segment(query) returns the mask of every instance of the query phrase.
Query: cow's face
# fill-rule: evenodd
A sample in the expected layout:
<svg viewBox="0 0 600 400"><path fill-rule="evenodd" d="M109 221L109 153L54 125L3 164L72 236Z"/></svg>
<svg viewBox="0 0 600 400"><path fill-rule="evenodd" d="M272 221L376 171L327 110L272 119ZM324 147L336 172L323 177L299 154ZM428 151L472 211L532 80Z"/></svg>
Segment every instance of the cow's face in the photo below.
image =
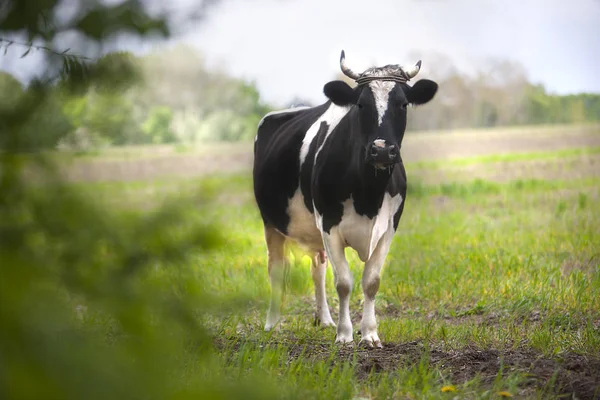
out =
<svg viewBox="0 0 600 400"><path fill-rule="evenodd" d="M377 168L384 169L400 161L399 151L401 146L407 122L407 109L409 104L416 105L426 104L435 96L438 86L436 82L425 79L419 80L412 87L403 82L388 79L392 76L398 76L399 72L398 66L390 66L369 69L359 76L347 68L344 63L344 56L342 52L342 69L346 75L358 78L359 84L356 88L351 88L346 82L338 80L327 83L324 88L325 95L334 103L341 106L354 106L360 132L359 139L364 147L365 161ZM420 66L419 62L417 68L412 72L415 76Z"/></svg>
<svg viewBox="0 0 600 400"><path fill-rule="evenodd" d="M352 89L347 83L340 81L332 81L325 85L324 91L327 97L335 104L346 106L351 105L355 107L359 122L361 143L365 149L365 160L376 167L384 169L400 161L399 152L407 122L407 109L409 104L420 105L427 103L432 99L437 91L438 85L433 81L424 79L415 83L412 87L404 83L399 83L392 81L381 81L375 80Z"/></svg>

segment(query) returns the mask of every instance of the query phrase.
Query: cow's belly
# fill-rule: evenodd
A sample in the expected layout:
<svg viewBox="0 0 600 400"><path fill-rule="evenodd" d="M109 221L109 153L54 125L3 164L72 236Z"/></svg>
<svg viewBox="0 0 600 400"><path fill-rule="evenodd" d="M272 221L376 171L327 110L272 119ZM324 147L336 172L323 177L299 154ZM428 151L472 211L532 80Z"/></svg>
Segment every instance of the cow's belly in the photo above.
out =
<svg viewBox="0 0 600 400"><path fill-rule="evenodd" d="M337 232L345 243L356 251L361 261L366 262L371 256L377 245L392 223L394 215L400 206L403 200L400 194L393 197L386 193L381 207L377 216L371 219L366 216L357 214L354 208L352 199L349 199L344 202L344 213L341 222L337 228Z"/></svg>
<svg viewBox="0 0 600 400"><path fill-rule="evenodd" d="M300 245L310 251L317 252L323 249L323 243L321 234L316 224L314 214L309 211L306 207L304 201L301 191L298 189L289 201L287 210L290 220L287 230L287 236L295 241Z"/></svg>

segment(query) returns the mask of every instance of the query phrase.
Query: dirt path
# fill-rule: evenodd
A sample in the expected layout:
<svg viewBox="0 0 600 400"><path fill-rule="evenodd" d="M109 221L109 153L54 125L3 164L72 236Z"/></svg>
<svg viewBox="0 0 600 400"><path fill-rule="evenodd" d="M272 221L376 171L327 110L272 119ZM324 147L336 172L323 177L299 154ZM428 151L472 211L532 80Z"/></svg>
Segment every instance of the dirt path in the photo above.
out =
<svg viewBox="0 0 600 400"><path fill-rule="evenodd" d="M182 153L167 150L163 147L146 150L146 153L138 153L119 157L111 156L104 158L82 159L71 164L64 172L70 181L132 181L177 178L188 178L223 173L233 173L251 170L253 158L252 144L221 144L198 152ZM448 159L452 158L505 153L560 150L559 149L600 146L600 125L584 127L516 128L500 130L451 132L407 134L403 144L402 155L405 162Z"/></svg>
<svg viewBox="0 0 600 400"><path fill-rule="evenodd" d="M438 160L508 153L516 153L558 150L562 149L600 146L600 126L588 126L586 127L552 127L530 128L513 128L484 131L479 130L456 132L450 132L410 134L405 137L402 152L404 162Z"/></svg>

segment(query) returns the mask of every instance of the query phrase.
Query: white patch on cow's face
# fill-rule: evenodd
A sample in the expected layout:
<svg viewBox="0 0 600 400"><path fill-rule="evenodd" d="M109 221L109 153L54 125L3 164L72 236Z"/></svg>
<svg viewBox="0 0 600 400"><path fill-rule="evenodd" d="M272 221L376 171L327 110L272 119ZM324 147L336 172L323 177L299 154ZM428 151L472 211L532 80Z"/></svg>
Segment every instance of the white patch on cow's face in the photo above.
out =
<svg viewBox="0 0 600 400"><path fill-rule="evenodd" d="M370 87L373 94L378 115L378 123L379 127L382 124L384 115L388 107L389 95L392 90L395 87L396 83L392 81L374 81L369 83L369 87Z"/></svg>
<svg viewBox="0 0 600 400"><path fill-rule="evenodd" d="M328 126L325 138L315 155L315 161L317 155L323 146L327 138L341 120L350 110L352 106L338 106L332 103L329 107L311 126L307 131L303 141L300 153L300 165L302 166L308 154L310 145L315 138L320 128L322 122L326 122Z"/></svg>

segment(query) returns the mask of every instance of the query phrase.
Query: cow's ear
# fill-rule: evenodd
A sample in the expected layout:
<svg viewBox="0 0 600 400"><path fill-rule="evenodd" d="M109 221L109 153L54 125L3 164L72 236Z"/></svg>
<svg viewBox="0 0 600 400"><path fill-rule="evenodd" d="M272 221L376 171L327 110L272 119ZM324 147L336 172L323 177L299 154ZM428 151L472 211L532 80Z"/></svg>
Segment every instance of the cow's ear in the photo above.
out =
<svg viewBox="0 0 600 400"><path fill-rule="evenodd" d="M337 80L326 83L324 87L324 92L325 96L331 100L335 104L341 106L356 104L358 100L358 95L357 91L350 87L346 82L340 80Z"/></svg>
<svg viewBox="0 0 600 400"><path fill-rule="evenodd" d="M420 105L425 104L432 100L436 93L438 89L438 84L431 80L423 79L418 81L407 91L406 95L408 102L414 105Z"/></svg>

